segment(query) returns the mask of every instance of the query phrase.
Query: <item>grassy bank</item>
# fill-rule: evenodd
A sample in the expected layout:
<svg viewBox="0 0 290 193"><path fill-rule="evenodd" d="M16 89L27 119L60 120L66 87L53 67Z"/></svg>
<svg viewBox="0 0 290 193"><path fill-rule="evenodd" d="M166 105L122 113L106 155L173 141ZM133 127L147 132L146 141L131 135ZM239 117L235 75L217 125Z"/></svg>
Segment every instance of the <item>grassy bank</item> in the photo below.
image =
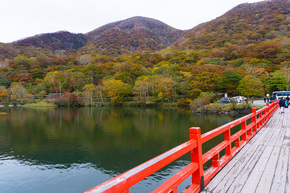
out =
<svg viewBox="0 0 290 193"><path fill-rule="evenodd" d="M226 114L237 114L242 113L242 114L246 113L250 113L252 108L260 109L264 107L265 106L254 106L251 104L226 104L212 103L207 105L206 105L193 110L193 112L198 113L207 113Z"/></svg>
<svg viewBox="0 0 290 193"><path fill-rule="evenodd" d="M40 101L36 103L26 104L22 106L25 107L29 107L27 108L34 107L56 107L58 106L52 103L47 103L47 101L45 100L41 100L43 101Z"/></svg>
<svg viewBox="0 0 290 193"><path fill-rule="evenodd" d="M145 102L147 103L141 102L126 102L121 106L126 107L156 107L163 108L174 107L178 107L178 103L153 103Z"/></svg>

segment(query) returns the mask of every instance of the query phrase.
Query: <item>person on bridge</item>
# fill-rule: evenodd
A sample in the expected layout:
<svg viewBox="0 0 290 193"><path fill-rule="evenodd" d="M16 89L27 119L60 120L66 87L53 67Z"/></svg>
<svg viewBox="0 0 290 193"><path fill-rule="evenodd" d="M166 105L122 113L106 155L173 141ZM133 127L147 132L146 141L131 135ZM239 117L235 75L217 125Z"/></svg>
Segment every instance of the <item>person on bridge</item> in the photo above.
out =
<svg viewBox="0 0 290 193"><path fill-rule="evenodd" d="M283 98L285 97L282 97L278 104L280 105L281 113L285 113L284 112L286 105L288 106L287 101Z"/></svg>

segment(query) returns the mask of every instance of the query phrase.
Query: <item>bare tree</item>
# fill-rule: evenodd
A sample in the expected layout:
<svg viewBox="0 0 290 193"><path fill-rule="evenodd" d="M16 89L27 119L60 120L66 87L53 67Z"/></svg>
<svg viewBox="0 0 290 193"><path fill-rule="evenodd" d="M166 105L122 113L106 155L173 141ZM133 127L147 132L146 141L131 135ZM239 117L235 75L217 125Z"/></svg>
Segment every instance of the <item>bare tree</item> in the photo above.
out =
<svg viewBox="0 0 290 193"><path fill-rule="evenodd" d="M11 88L11 90L12 94L17 98L15 99L19 99L21 102L22 104L23 100L22 99L27 92L27 91L23 86L16 83L14 84L12 84L10 88Z"/></svg>
<svg viewBox="0 0 290 193"><path fill-rule="evenodd" d="M77 64L82 65L86 65L91 63L93 59L93 57L92 56L87 54L88 55L82 55L76 58Z"/></svg>
<svg viewBox="0 0 290 193"><path fill-rule="evenodd" d="M0 62L0 68L5 67L7 67L9 64L9 62L5 60L1 61Z"/></svg>

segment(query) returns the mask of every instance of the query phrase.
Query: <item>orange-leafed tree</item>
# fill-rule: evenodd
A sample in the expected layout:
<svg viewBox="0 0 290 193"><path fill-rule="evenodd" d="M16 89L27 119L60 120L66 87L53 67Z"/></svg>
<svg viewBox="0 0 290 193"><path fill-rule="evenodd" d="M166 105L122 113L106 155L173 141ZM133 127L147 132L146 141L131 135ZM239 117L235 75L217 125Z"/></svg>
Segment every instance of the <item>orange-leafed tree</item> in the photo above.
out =
<svg viewBox="0 0 290 193"><path fill-rule="evenodd" d="M214 92L219 90L223 75L224 69L224 67L217 65L207 64L203 64L205 65L196 65L192 70L192 76L190 77L190 81L189 85L190 89L197 90L195 89L200 90L204 92Z"/></svg>
<svg viewBox="0 0 290 193"><path fill-rule="evenodd" d="M7 89L3 86L0 86L0 101L2 101L8 98L9 97L9 93Z"/></svg>

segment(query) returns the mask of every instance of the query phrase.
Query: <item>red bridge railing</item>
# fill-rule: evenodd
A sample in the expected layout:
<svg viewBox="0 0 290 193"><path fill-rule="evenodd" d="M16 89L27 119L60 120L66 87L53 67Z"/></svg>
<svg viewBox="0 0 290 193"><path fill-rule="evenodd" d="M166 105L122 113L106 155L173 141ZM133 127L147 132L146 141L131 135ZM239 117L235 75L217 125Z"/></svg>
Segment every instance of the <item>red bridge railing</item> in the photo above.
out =
<svg viewBox="0 0 290 193"><path fill-rule="evenodd" d="M190 140L154 158L124 173L85 192L86 193L129 193L129 188L180 157L189 152L191 156L191 163L185 167L156 189L152 193L161 193L165 192L170 193L177 193L177 187L186 179L192 175L192 184L186 189L181 192L186 193L193 193L201 191L224 165L230 161L236 154L266 123L277 109L278 107L278 102L276 101L257 111L253 108L251 113L243 117L201 135L201 129L197 127L193 127L189 129L189 136ZM224 133L224 137L223 141L205 153L202 153L202 144L220 135ZM237 125L241 125L241 129L232 135L231 129ZM211 167L210 167L204 171L204 164L211 160L212 160ZM224 155L220 157L221 151L224 151Z"/></svg>

